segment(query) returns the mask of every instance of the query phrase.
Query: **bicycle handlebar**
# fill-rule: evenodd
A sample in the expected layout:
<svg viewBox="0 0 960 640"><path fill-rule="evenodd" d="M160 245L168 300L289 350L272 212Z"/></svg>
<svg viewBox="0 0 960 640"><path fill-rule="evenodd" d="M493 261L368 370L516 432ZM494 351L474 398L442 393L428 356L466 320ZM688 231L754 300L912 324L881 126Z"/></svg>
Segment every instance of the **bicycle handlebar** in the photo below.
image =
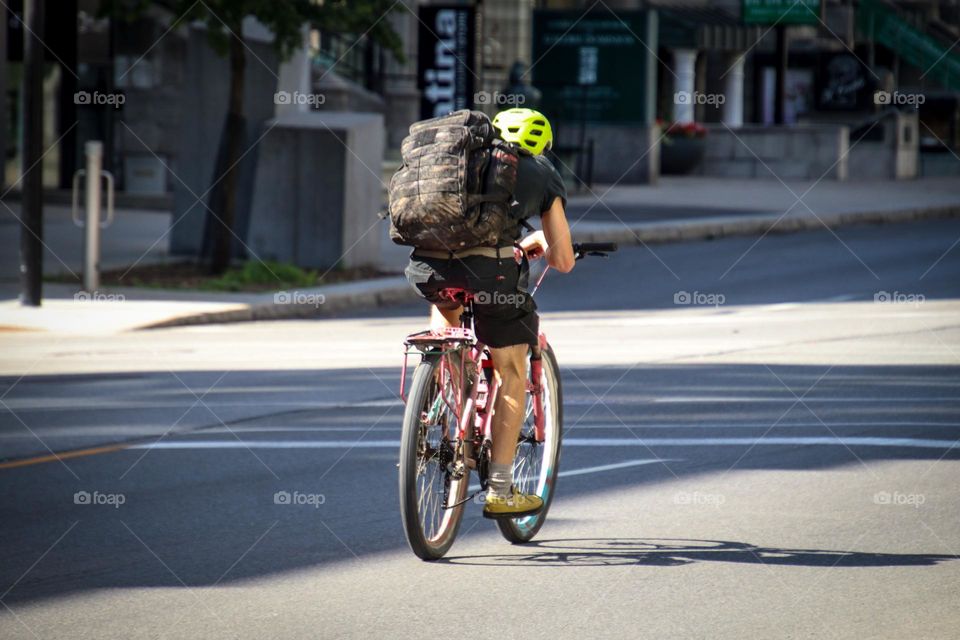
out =
<svg viewBox="0 0 960 640"><path fill-rule="evenodd" d="M609 253L617 251L619 246L615 243L609 242L584 242L580 243L573 243L573 249L576 261L589 255L596 256L605 256ZM550 268L548 264L541 274L531 292L533 296L539 288Z"/></svg>
<svg viewBox="0 0 960 640"><path fill-rule="evenodd" d="M573 245L574 253L578 256L603 254L617 251L618 247L617 243L607 242L585 242L581 243L574 243Z"/></svg>

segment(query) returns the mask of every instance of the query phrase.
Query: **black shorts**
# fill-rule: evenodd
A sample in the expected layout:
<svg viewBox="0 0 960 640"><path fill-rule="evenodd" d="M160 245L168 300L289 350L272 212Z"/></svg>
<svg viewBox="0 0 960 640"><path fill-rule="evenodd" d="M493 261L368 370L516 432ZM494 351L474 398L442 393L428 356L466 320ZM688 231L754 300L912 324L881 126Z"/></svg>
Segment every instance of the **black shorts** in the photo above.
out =
<svg viewBox="0 0 960 640"><path fill-rule="evenodd" d="M438 297L439 290L450 287L465 289L474 293L474 323L478 339L489 347L498 348L524 344L538 345L539 319L532 296L528 293L529 277L529 263L525 257L520 264L512 257L500 259L481 256L448 259L424 257L411 254L411 259L405 270L406 277L421 297L441 308L452 308L456 304Z"/></svg>

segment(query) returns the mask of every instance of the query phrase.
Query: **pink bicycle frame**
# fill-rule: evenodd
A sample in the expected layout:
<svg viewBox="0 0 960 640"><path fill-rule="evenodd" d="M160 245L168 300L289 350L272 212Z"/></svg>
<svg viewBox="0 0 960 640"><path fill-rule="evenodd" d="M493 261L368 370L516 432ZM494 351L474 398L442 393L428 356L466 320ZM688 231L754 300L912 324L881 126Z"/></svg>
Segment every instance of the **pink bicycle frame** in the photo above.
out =
<svg viewBox="0 0 960 640"><path fill-rule="evenodd" d="M457 418L459 439L467 438L465 416L473 416L473 427L476 433L486 438L491 438L491 418L493 414L491 408L499 390L499 383L496 377L492 377L492 382L488 385L483 369L492 365L484 354L484 345L476 341L471 330L462 328L448 328L440 330L430 330L409 336L406 342L400 382L400 395L403 401L407 402L405 391L406 374L411 347L423 354L425 345L441 346L445 356L449 356L454 351L459 351L460 358L458 378L461 382L461 402L452 405L444 399ZM468 359L471 367L476 366L476 379L469 389L464 389L463 385ZM440 361L441 377L451 364L449 357L442 357ZM465 402L463 396L466 390Z"/></svg>
<svg viewBox="0 0 960 640"><path fill-rule="evenodd" d="M486 354L484 345L476 341L472 330L460 327L454 327L435 330L430 330L410 335L406 342L400 382L400 395L403 402L407 402L405 391L406 374L411 347L420 353L425 353L424 346L440 346L447 356L455 350L460 351L459 378L461 382L461 398L467 391L462 407L451 405L444 399L457 418L459 431L458 436L462 439L467 438L465 416L473 416L473 426L475 433L485 438L491 438L493 407L499 391L499 379L492 375L488 384L484 370L493 366ZM525 386L533 396L535 438L541 443L544 439L544 411L542 391L542 359L531 357L531 375ZM475 383L468 389L462 388L468 362L477 368ZM447 367L451 367L450 358L442 357L440 363L442 376ZM547 346L546 336L540 333L539 344L541 350Z"/></svg>

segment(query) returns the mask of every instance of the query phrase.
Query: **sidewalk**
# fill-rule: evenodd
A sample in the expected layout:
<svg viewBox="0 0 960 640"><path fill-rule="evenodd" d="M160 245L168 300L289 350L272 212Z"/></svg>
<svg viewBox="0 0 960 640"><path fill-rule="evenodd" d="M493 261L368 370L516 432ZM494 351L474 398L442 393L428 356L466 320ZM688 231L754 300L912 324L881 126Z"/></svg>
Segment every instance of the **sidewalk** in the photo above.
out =
<svg viewBox="0 0 960 640"><path fill-rule="evenodd" d="M960 217L960 182L955 178L930 178L904 182L788 182L786 187L776 180L737 180L690 177L663 178L658 186L596 186L591 193L572 194L567 207L575 241L614 241L625 245L696 240L734 235L756 235L870 223L890 223L940 217ZM240 294L120 288L102 292L92 300L69 285L45 285L45 305L39 309L22 308L17 301L16 265L18 226L7 210L0 209L0 331L33 330L67 332L111 332L182 325L313 317L413 300L413 292L402 276L286 292L286 296L273 294ZM145 260L156 261L166 259L166 238L160 239L169 227L170 214L130 210L117 213L117 224L104 234L104 265L128 266L147 250ZM68 211L52 206L46 227L48 244L71 269L79 269L81 252L79 229L72 229ZM388 242L386 224L374 231L382 236L381 267L400 271L410 250ZM58 260L48 257L48 269L57 272Z"/></svg>
<svg viewBox="0 0 960 640"><path fill-rule="evenodd" d="M111 226L101 231L101 268L105 270L128 267L139 260L141 264L155 264L168 258L171 213L162 211L124 208L116 210L115 221ZM44 275L78 274L82 271L84 230L73 223L69 206L54 204L44 204ZM18 218L22 207L18 201L4 200L0 207L0 284L16 280L19 266L19 245L21 229Z"/></svg>
<svg viewBox="0 0 960 640"><path fill-rule="evenodd" d="M631 244L693 240L726 236L789 232L853 224L901 222L931 217L960 216L960 182L954 177L925 178L911 181L847 182L824 180L818 183L810 181L743 180L696 177L663 177L657 186L619 185L611 189L602 185L595 186L591 192L571 196L568 203L568 215L575 238L585 241L614 241Z"/></svg>
<svg viewBox="0 0 960 640"><path fill-rule="evenodd" d="M52 331L60 333L113 333L132 330L218 323L308 318L329 315L348 310L379 307L415 299L415 294L402 276L396 276L313 288L254 294L195 291L170 291L141 288L113 288L90 295L71 285L45 283L43 305L39 308L22 307L8 286L0 290L0 331Z"/></svg>

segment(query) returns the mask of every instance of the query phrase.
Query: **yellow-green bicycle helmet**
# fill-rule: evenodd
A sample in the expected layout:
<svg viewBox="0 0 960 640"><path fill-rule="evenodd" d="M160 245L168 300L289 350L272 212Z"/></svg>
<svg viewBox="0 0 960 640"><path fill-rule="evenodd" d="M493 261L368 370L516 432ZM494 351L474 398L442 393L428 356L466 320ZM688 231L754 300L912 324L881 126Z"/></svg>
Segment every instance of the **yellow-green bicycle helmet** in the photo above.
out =
<svg viewBox="0 0 960 640"><path fill-rule="evenodd" d="M545 116L538 111L527 108L512 108L498 113L493 120L493 124L499 131L502 138L507 141L515 143L535 155L539 155L552 147L553 137L551 125Z"/></svg>

